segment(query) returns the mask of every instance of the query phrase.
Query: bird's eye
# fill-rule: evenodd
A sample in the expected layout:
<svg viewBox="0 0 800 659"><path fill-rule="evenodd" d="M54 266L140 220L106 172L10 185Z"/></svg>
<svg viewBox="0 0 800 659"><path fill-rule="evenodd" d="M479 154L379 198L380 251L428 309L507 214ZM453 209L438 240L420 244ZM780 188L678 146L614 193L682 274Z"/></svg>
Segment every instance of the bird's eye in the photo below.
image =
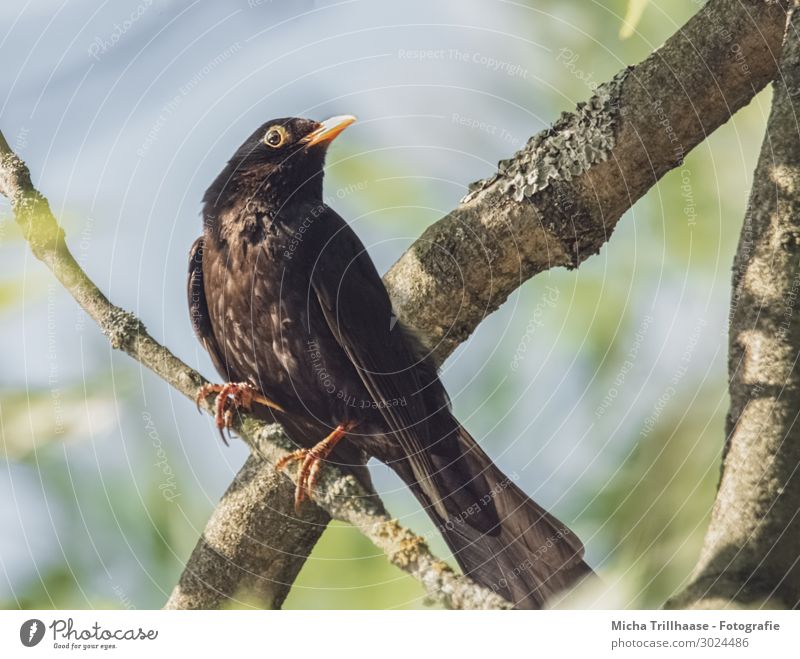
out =
<svg viewBox="0 0 800 659"><path fill-rule="evenodd" d="M282 146L286 141L287 137L287 133L284 127L279 125L277 125L269 128L262 141L268 146L275 148Z"/></svg>

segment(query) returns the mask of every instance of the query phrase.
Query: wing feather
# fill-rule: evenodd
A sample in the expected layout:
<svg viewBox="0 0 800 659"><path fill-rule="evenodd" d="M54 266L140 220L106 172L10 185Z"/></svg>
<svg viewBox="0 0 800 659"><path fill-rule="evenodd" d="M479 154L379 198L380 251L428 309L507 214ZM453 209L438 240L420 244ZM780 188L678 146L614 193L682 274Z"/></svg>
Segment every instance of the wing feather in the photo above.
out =
<svg viewBox="0 0 800 659"><path fill-rule="evenodd" d="M204 238L201 236L194 241L190 250L187 289L188 302L193 329L198 339L209 354L217 371L229 381L237 379L230 373L215 335L210 319L204 285L203 260Z"/></svg>
<svg viewBox="0 0 800 659"><path fill-rule="evenodd" d="M440 499L435 469L429 453L432 439L428 431L428 420L431 413L426 402L425 384L419 376L418 360L400 327L396 325L388 294L363 244L346 223L332 209L326 209L330 216L321 220L338 228L321 251L312 273L311 284L330 330L357 370L365 387L377 405L386 424L403 449L418 481L443 516L448 516Z"/></svg>

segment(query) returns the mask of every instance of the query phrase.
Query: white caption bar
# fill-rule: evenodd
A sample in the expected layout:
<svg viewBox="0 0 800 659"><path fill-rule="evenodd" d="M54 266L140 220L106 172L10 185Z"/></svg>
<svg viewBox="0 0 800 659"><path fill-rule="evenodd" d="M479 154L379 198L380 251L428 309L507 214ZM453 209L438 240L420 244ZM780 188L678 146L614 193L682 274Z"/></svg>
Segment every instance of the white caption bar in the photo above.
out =
<svg viewBox="0 0 800 659"><path fill-rule="evenodd" d="M690 657L709 652L761 657L800 646L800 613L780 611L623 612L611 611L483 612L409 611L263 611L189 612L123 610L117 611L0 611L0 657L168 657L187 656L188 652L221 659L258 657L331 657L397 659L418 656L509 657L540 657L551 651L561 656L624 657Z"/></svg>

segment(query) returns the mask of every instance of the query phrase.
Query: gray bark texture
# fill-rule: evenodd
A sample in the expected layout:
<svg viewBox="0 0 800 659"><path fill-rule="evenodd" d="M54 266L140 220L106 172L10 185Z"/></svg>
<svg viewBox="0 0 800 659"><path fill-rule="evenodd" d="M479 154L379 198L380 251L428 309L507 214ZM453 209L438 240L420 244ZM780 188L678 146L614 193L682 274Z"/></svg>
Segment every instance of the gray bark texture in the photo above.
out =
<svg viewBox="0 0 800 659"><path fill-rule="evenodd" d="M774 78L786 22L785 3L760 0L712 0L642 63L620 72L574 113L566 113L551 128L532 137L525 148L499 165L497 175L474 184L464 203L429 228L390 270L385 279L398 314L424 337L441 361L469 336L483 318L498 308L517 287L534 275L555 266L574 268L599 250L609 238L619 218L667 172L682 163L684 156L727 120Z"/></svg>
<svg viewBox="0 0 800 659"><path fill-rule="evenodd" d="M551 128L531 138L525 148L501 164L495 176L471 185L471 192L456 209L429 228L384 277L398 316L424 339L439 363L520 285L535 274L556 266L575 268L606 242L621 215L694 147L744 105L775 76L786 22L786 0L712 0L659 49L637 66L623 70L572 113L565 113ZM215 608L242 592L253 593L266 605L278 606L331 515L355 525L399 566L420 579L433 600L453 608L505 608L506 602L454 573L430 553L425 542L390 519L376 494L333 467L326 469L313 501L296 516L291 511L291 489L273 477L273 462L293 448L279 428L243 418L236 429L254 451L207 526L167 606L174 608ZM116 348L122 349L190 398L205 380L152 339L138 320L110 303L73 260L44 199L32 188L27 170L0 137L0 191L10 198L18 221L33 250L97 322ZM259 510L275 522L261 523ZM278 577L270 566L283 563Z"/></svg>
<svg viewBox="0 0 800 659"><path fill-rule="evenodd" d="M255 606L259 608L280 608L306 558L306 553L298 554L292 551L281 551L282 547L312 547L331 517L318 506L310 507L301 525L294 516L292 483L273 469L264 468L264 461L251 454L219 502L188 562L194 569L185 569L165 606L170 609L218 608L222 606ZM281 538L280 547L275 547L272 538Z"/></svg>
<svg viewBox="0 0 800 659"><path fill-rule="evenodd" d="M800 281L800 10L794 7L778 72L773 85L773 101L733 270L729 354L729 384L731 403L727 421L727 436L720 484L701 555L691 585L670 604L679 607L715 608L726 607L764 607L797 608L800 604L800 426L797 419L800 412Z"/></svg>

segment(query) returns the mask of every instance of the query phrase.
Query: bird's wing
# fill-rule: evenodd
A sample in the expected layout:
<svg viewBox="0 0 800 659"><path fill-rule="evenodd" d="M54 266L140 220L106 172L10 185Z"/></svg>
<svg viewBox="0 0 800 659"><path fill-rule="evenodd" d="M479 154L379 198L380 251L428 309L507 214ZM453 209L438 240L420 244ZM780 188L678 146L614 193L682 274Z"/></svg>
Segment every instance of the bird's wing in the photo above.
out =
<svg viewBox="0 0 800 659"><path fill-rule="evenodd" d="M212 327L204 288L203 267L203 258L204 240L201 235L193 244L190 250L187 289L188 302L192 324L195 334L210 356L213 364L219 373L229 381L233 379L227 367Z"/></svg>
<svg viewBox="0 0 800 659"><path fill-rule="evenodd" d="M441 439L429 437L427 420L433 411L426 403L425 383L421 381L417 360L401 327L396 325L389 297L369 255L360 240L345 222L332 209L326 209L326 217L319 220L333 228L324 245L319 245L319 257L312 267L311 284L330 330L356 368L365 387L376 403L385 422L407 457L418 481L446 519L446 513L440 501L435 469L429 453L431 442Z"/></svg>

